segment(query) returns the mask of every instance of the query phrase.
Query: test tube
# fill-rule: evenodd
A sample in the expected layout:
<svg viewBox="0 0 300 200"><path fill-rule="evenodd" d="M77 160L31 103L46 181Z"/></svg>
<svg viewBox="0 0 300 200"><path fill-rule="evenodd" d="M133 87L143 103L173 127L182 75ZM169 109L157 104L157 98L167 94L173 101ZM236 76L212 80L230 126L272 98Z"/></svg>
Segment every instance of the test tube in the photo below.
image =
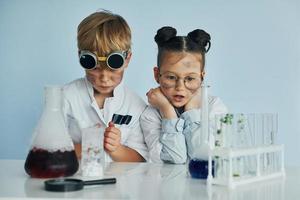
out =
<svg viewBox="0 0 300 200"><path fill-rule="evenodd" d="M204 141L208 141L209 131L209 122L208 105L208 90L209 86L203 83L201 86L201 104L202 102L201 109L201 139L200 143L202 143Z"/></svg>

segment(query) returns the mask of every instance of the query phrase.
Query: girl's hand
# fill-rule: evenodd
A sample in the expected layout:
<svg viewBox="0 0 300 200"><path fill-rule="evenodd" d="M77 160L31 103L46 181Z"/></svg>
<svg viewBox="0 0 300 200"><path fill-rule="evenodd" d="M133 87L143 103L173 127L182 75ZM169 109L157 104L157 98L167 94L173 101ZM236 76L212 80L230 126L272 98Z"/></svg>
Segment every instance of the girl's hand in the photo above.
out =
<svg viewBox="0 0 300 200"><path fill-rule="evenodd" d="M201 89L199 88L193 95L189 102L186 104L184 110L187 111L192 109L196 109L201 108Z"/></svg>
<svg viewBox="0 0 300 200"><path fill-rule="evenodd" d="M159 86L158 88L152 89L149 90L146 95L147 95L149 104L158 109L160 112L163 118L169 118L167 119L177 118L177 116L174 108L172 105L163 93L161 91Z"/></svg>
<svg viewBox="0 0 300 200"><path fill-rule="evenodd" d="M117 128L115 127L113 122L109 122L109 127L106 128L104 134L104 149L109 153L115 152L121 145L120 140L121 142L121 131Z"/></svg>
<svg viewBox="0 0 300 200"><path fill-rule="evenodd" d="M161 91L159 87L158 88L152 89L149 90L146 95L147 95L149 104L156 108L160 110L160 109L164 107L171 106L170 102L168 100Z"/></svg>

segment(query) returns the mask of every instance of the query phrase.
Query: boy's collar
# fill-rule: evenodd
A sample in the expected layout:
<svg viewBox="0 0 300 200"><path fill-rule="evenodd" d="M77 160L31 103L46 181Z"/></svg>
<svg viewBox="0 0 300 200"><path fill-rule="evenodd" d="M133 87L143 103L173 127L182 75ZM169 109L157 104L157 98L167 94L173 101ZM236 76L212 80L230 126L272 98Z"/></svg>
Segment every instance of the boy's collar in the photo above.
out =
<svg viewBox="0 0 300 200"><path fill-rule="evenodd" d="M122 99L123 97L123 79L119 84L114 90L113 92L113 96L108 98L111 98L116 99L113 97L117 97L117 99ZM92 84L88 81L87 77L85 77L85 81L87 86L88 91L91 101L95 100L94 99L94 89Z"/></svg>

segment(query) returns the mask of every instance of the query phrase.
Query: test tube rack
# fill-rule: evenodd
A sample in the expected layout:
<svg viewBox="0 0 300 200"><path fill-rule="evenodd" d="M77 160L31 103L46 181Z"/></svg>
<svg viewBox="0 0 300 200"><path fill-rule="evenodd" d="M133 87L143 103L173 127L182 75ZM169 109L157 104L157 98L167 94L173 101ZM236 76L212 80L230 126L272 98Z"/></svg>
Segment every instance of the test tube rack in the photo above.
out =
<svg viewBox="0 0 300 200"><path fill-rule="evenodd" d="M235 188L238 185L256 182L257 181L265 180L278 177L285 177L284 160L284 145L270 145L266 146L243 148L226 148L218 147L210 150L209 155L209 174L207 180L209 184L223 185L231 188ZM211 174L214 169L214 176Z"/></svg>
<svg viewBox="0 0 300 200"><path fill-rule="evenodd" d="M207 184L212 185L221 185L226 186L230 188L235 188L236 186L279 177L285 177L284 158L284 144L274 144L273 142L269 144L249 145L229 146L223 145L215 141L214 142L215 138L209 135L210 145L208 161L208 171Z"/></svg>

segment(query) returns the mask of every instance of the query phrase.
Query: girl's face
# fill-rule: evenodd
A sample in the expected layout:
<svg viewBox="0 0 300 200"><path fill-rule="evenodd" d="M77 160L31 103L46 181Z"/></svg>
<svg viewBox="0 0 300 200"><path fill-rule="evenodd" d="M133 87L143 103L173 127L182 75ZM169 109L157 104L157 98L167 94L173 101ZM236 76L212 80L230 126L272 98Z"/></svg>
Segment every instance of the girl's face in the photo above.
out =
<svg viewBox="0 0 300 200"><path fill-rule="evenodd" d="M160 85L162 93L166 96L173 106L178 107L176 108L182 107L187 104L194 94L200 87L201 83L201 55L192 53L184 53L180 52L178 53L170 52L166 52L162 60L160 68L154 67L154 73L156 80Z"/></svg>
<svg viewBox="0 0 300 200"><path fill-rule="evenodd" d="M112 96L113 94L114 89L119 85L122 80L125 68L127 68L131 55L131 53L126 59L124 66L119 69L115 70L113 70L106 66L106 62L101 62L95 69L91 70L86 70L86 76L89 81L93 86L95 92L104 96L109 97L107 96Z"/></svg>

